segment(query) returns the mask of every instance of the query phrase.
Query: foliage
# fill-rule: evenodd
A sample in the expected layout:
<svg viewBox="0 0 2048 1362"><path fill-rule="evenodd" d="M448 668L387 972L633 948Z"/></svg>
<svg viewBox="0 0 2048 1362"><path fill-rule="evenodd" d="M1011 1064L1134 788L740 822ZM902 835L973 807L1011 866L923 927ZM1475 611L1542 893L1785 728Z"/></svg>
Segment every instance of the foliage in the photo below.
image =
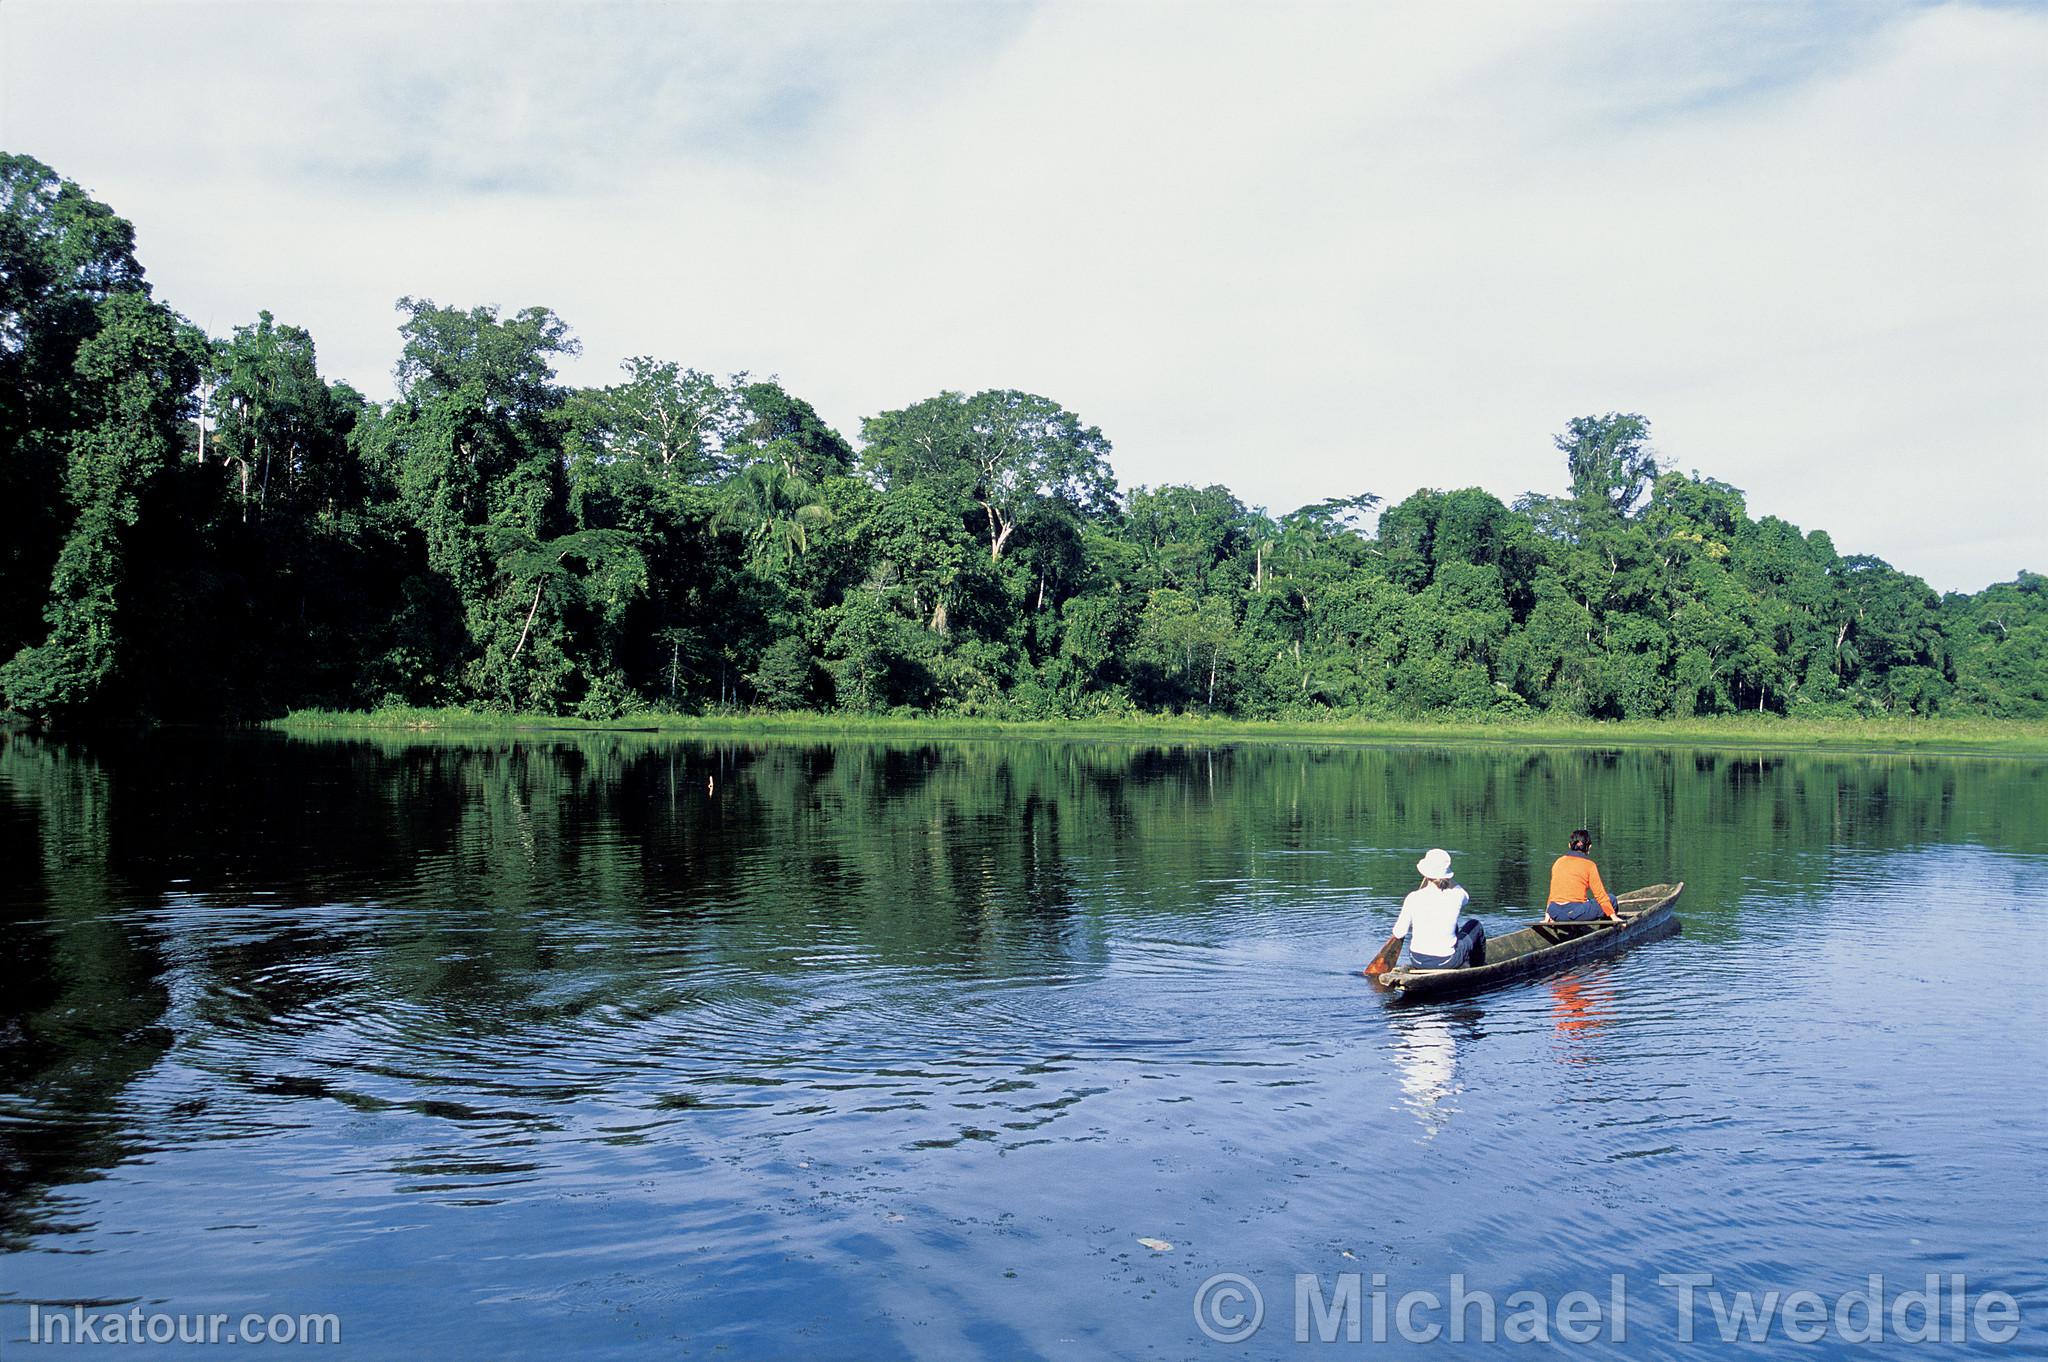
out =
<svg viewBox="0 0 2048 1362"><path fill-rule="evenodd" d="M1641 414L1582 415L1555 436L1563 489L1506 502L1480 488L1422 489L1391 505L1356 490L1274 516L1215 485L1117 488L1103 432L1049 397L1010 389L943 393L866 419L858 450L776 379L712 373L641 355L610 385L576 389L556 369L579 345L555 313L399 300L397 398L380 404L321 376L313 336L268 312L212 341L150 296L127 223L38 161L0 156L0 689L7 707L42 721L263 716L303 707L448 706L612 720L747 709L1101 723L1166 712L1214 721L1682 722L1741 714L1819 723L1969 715L2048 719L2048 579L2031 573L1976 594L1939 597L1917 578L1749 507L1739 488L1662 466Z"/></svg>

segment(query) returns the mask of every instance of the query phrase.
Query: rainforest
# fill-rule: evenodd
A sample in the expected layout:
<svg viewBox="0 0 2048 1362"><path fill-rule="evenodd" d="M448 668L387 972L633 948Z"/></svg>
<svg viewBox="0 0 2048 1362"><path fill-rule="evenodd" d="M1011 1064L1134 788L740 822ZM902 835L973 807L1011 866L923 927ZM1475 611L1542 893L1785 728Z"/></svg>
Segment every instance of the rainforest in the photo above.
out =
<svg viewBox="0 0 2048 1362"><path fill-rule="evenodd" d="M266 312L212 337L153 294L127 220L39 160L7 154L0 172L0 706L36 724L264 719L297 709L444 706L608 720L636 714L786 711L1062 720L1180 714L1253 719L1538 716L1633 720L1743 713L1833 719L1924 715L2048 718L2048 579L2030 571L1972 594L1952 593L1767 513L1711 474L1665 466L1643 413L1560 414L1557 487L1506 501L1480 488L1333 488L1329 499L1275 514L1215 485L1119 486L1106 434L1053 398L1023 391L941 392L840 433L773 377L708 374L674 359L635 357L609 386L575 388L558 375L580 342L555 312L398 299L394 399L382 402L320 374L313 335ZM1428 480L1427 450L1398 461Z"/></svg>

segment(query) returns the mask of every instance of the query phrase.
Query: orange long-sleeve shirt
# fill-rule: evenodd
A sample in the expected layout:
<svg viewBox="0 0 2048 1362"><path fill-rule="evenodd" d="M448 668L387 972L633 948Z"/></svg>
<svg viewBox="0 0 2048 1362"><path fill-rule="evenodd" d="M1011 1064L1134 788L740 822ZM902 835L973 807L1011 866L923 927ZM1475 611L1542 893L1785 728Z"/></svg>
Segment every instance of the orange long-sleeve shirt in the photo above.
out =
<svg viewBox="0 0 2048 1362"><path fill-rule="evenodd" d="M1552 866L1548 902L1558 904L1578 903L1597 898L1607 916L1613 917L1616 911L1613 901L1604 886L1597 865L1590 857L1577 853L1567 853L1556 860Z"/></svg>

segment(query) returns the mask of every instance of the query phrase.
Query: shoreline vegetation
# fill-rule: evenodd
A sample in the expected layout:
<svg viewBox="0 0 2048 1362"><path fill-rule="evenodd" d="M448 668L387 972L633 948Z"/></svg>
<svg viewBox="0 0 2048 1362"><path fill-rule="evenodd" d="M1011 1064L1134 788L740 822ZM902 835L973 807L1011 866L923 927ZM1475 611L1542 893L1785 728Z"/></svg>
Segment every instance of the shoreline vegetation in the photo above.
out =
<svg viewBox="0 0 2048 1362"><path fill-rule="evenodd" d="M1224 485L1121 483L1107 434L1050 396L1011 389L940 393L867 416L844 434L778 380L638 355L607 385L567 384L559 368L581 343L552 309L397 302L395 397L379 401L320 372L313 335L266 312L213 336L152 295L127 221L40 161L0 154L0 278L17 283L0 360L0 710L47 728L242 722L308 712L573 716L595 728L1315 738L1816 743L2009 750L2048 721L2048 577L2029 570L1973 593L1952 592L1758 508L1739 487L1670 465L1640 412L1577 415L1552 437L1554 482L1506 500L1483 487L1443 488L1431 450L1387 450L1340 425L1349 394L1332 393L1332 496L1288 510L1248 503ZM364 720L390 728L576 727L567 717ZM1275 453L1255 437L1236 459L1247 470ZM1357 480L1414 477L1422 487L1364 490Z"/></svg>
<svg viewBox="0 0 2048 1362"><path fill-rule="evenodd" d="M1970 718L1829 719L1740 716L1602 722L1565 716L1455 717L1342 717L1320 720L1254 720L1182 714L1070 720L1019 720L924 714L870 715L822 712L736 711L701 714L647 713L602 720L535 713L397 706L368 711L298 710L262 727L299 737L393 734L456 738L588 733L647 734L675 738L775 738L1097 740L1181 744L1257 742L1353 744L1486 744L1536 746L1653 746L1809 750L1876 753L2048 756L2048 722Z"/></svg>

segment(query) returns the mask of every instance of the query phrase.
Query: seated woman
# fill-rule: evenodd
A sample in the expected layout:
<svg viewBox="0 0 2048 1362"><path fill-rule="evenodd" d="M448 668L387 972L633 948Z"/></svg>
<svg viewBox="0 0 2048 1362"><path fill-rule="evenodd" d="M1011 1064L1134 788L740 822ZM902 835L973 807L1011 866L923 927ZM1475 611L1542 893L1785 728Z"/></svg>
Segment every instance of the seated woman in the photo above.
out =
<svg viewBox="0 0 2048 1362"><path fill-rule="evenodd" d="M1614 903L1604 886L1597 865L1590 856L1590 831L1579 828L1571 833L1568 852L1553 862L1545 921L1592 921L1604 916L1611 919L1617 917Z"/></svg>
<svg viewBox="0 0 2048 1362"><path fill-rule="evenodd" d="M1469 893L1455 883L1448 852L1432 848L1416 866L1424 882L1406 897L1392 936L1408 941L1411 968L1428 969L1456 968L1485 963L1485 932L1477 919L1458 920L1469 901Z"/></svg>

